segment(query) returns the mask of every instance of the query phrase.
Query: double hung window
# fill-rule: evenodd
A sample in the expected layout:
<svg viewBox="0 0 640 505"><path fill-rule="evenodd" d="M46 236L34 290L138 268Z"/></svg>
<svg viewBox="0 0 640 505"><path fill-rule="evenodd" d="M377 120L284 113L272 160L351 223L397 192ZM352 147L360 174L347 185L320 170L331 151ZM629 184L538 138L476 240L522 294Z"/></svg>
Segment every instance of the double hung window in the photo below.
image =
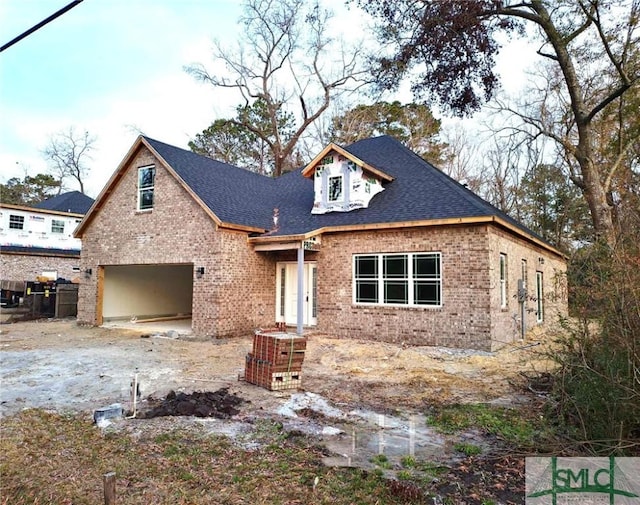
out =
<svg viewBox="0 0 640 505"><path fill-rule="evenodd" d="M501 308L506 308L508 304L507 291L507 254L500 254L499 265L499 271L500 279L499 277L500 287L500 300Z"/></svg>
<svg viewBox="0 0 640 505"><path fill-rule="evenodd" d="M142 167L138 169L138 210L149 210L153 209L154 201L155 166L148 166L146 167Z"/></svg>
<svg viewBox="0 0 640 505"><path fill-rule="evenodd" d="M544 320L544 300L543 277L543 273L538 271L536 274L536 305L537 322L541 324Z"/></svg>
<svg viewBox="0 0 640 505"><path fill-rule="evenodd" d="M339 201L343 200L343 178L342 174L337 176L330 176L328 179L328 201L331 202Z"/></svg>
<svg viewBox="0 0 640 505"><path fill-rule="evenodd" d="M24 228L24 216L16 215L11 215L10 213L9 218L9 228L12 229L23 230Z"/></svg>
<svg viewBox="0 0 640 505"><path fill-rule="evenodd" d="M64 233L64 228L65 222L62 220L57 220L53 219L51 223L51 232L54 233Z"/></svg>

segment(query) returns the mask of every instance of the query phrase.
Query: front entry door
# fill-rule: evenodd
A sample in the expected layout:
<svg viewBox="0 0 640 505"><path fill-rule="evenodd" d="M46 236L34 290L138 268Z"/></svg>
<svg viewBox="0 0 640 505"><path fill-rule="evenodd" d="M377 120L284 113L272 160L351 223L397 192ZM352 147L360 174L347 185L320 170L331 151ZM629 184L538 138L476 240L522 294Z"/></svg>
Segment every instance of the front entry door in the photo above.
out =
<svg viewBox="0 0 640 505"><path fill-rule="evenodd" d="M277 264L276 320L294 326L297 324L297 304L298 300L297 277L297 263L293 262L282 262ZM317 324L317 319L316 315L317 309L316 301L317 281L317 267L316 263L304 263L303 324L307 326L313 326Z"/></svg>

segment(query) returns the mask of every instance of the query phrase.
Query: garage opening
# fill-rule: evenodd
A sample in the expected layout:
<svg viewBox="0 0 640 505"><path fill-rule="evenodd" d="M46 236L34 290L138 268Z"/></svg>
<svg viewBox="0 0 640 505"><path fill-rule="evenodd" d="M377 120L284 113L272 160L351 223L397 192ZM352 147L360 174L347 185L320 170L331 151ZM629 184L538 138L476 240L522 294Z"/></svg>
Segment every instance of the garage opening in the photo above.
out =
<svg viewBox="0 0 640 505"><path fill-rule="evenodd" d="M123 321L132 321L136 322L190 319L192 312L193 290L193 264L174 264L170 265L128 265L104 266L104 274L102 304L102 317L104 322Z"/></svg>

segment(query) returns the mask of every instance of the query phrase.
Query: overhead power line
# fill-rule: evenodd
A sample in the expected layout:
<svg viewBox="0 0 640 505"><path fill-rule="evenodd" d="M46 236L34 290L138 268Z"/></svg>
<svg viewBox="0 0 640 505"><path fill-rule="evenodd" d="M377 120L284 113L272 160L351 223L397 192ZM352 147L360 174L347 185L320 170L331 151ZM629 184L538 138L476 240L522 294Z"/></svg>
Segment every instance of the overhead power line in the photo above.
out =
<svg viewBox="0 0 640 505"><path fill-rule="evenodd" d="M84 0L75 0L69 4L56 12L42 21L5 44L0 48L0 52L2 52L6 49L10 47L28 36L71 9L82 2Z"/></svg>

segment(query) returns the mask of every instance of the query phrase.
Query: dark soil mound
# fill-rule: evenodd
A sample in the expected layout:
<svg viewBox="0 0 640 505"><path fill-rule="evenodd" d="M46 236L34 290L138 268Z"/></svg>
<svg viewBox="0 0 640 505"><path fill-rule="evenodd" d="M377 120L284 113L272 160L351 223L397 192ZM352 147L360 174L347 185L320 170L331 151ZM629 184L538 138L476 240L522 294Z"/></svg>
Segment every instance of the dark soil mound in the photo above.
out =
<svg viewBox="0 0 640 505"><path fill-rule="evenodd" d="M151 418L165 416L182 416L213 417L221 419L227 419L239 413L239 409L235 408L246 400L234 394L228 392L228 388L222 388L214 392L193 392L192 394L178 393L171 391L161 403L153 407L149 410L145 412L141 412L138 417L143 418ZM154 402L151 398L149 402Z"/></svg>

